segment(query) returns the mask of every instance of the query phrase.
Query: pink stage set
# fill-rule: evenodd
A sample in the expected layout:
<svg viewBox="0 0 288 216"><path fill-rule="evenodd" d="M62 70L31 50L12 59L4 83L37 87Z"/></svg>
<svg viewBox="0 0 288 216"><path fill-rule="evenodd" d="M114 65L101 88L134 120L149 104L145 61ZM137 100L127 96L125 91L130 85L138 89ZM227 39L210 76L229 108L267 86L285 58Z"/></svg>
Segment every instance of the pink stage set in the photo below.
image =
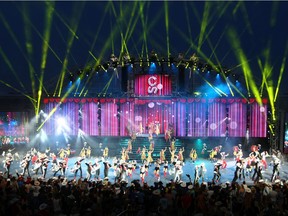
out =
<svg viewBox="0 0 288 216"><path fill-rule="evenodd" d="M210 98L206 97L182 97L181 95L175 96L172 93L172 76L163 74L137 74L134 80L134 93L128 96L115 98L109 97L77 98L68 98L64 99L56 98L44 98L44 113L50 113L57 108L50 119L46 121L43 128L48 136L55 136L58 127L57 118L63 118L71 127L67 133L72 136L77 136L80 130L88 136L115 136L125 137L130 136L134 133L139 136L145 136L152 132L155 135L164 135L169 131L173 131L174 136L180 138L228 137L231 138L237 137L264 138L267 136L267 100L262 98L262 106L253 98L246 99L231 97Z"/></svg>

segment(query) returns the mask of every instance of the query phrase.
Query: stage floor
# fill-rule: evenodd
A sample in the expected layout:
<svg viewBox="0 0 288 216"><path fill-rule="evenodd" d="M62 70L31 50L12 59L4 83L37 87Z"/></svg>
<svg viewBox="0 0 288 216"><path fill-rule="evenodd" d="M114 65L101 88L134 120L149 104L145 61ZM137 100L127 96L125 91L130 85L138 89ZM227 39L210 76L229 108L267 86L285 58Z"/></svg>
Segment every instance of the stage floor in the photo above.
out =
<svg viewBox="0 0 288 216"><path fill-rule="evenodd" d="M199 165L204 162L207 170L205 182L211 182L213 177L213 173L214 163L208 160L203 158L198 158L194 164L190 159L186 159L185 164L183 168L182 181L189 182L189 178L185 175L189 173L193 182L194 178L194 171L195 165ZM233 158L227 158L227 166L225 169L221 169L221 173L222 175L219 183L230 182L233 180L235 168L235 162ZM66 172L66 179L70 180L74 179L74 173L70 171L76 161L80 157L71 157L68 161L68 168ZM263 178L265 181L270 182L271 177L273 168L269 163L271 160L271 158L267 158L268 168L262 172ZM148 176L145 177L145 181L149 185L153 185L157 180L154 176L153 172L154 170L154 163L149 168ZM285 158L282 164L280 170L280 179L288 179L288 163ZM163 164L160 169L160 181L162 181L164 185L168 183L174 179L174 175L167 174L166 178L164 177L163 172ZM20 173L23 171L20 167L20 161L14 161L11 166L10 173L16 176L16 170ZM86 174L87 166L84 164L90 162L95 163L95 157L91 157L90 159L85 159L82 163L82 173L83 171L82 179L86 178ZM127 177L128 185L134 180L140 179L140 170L138 167L134 172L131 178ZM110 167L109 174L109 181L114 182L114 169ZM45 178L48 179L53 177L53 173L51 170L51 166L50 164ZM99 163L101 164L100 174L100 178L103 179L104 177L104 168L103 163ZM248 177L245 178L246 183L251 185L254 182ZM31 177L36 178L41 177L41 174L36 175L30 170ZM0 170L4 173L3 162ZM109 161L112 165L112 158L108 158ZM3 161L5 157L1 156L1 161ZM79 171L77 177L78 179L80 176ZM238 182L242 182L243 180L238 180ZM93 180L93 178L90 179Z"/></svg>

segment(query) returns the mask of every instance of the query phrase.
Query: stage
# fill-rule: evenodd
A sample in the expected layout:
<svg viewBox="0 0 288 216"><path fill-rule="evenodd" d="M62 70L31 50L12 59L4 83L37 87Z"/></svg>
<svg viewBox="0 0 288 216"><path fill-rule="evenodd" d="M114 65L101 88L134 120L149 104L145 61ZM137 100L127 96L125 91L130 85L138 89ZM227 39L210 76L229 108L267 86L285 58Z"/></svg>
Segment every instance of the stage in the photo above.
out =
<svg viewBox="0 0 288 216"><path fill-rule="evenodd" d="M194 174L195 166L204 163L206 167L207 171L205 178L205 182L212 182L213 177L213 173L214 163L209 160L204 158L200 158L195 161L195 163L192 163L191 159L187 158L184 163L182 178L182 181L189 182L189 177L188 179L187 174L191 176L192 183L194 180ZM171 182L174 178L174 175L170 175L169 172L165 178L163 172L163 165L161 165L160 170L160 179L156 179L153 173L155 167L153 163L150 164L148 175L144 178L148 185L152 185L156 182L160 180L164 185ZM232 181L234 176L235 166L235 161L233 157L228 157L226 161L227 161L227 166L225 169L221 168L221 180L216 184L219 184ZM74 164L80 157L75 156L68 159L68 168L66 171L65 179L66 178L70 180L74 179L74 173L70 171L73 168ZM288 179L288 163L285 156L280 169L280 179ZM268 168L262 172L263 177L264 181L270 182L271 177L273 168L270 164L271 158L267 158ZM85 179L87 175L87 167L85 163L93 162L94 164L96 157L92 157L84 160L81 165L83 174L81 179ZM140 163L138 163L137 168L133 173L131 177L126 178L129 186L132 180L140 180ZM20 162L15 160L12 164L10 170L10 174L16 177L16 172L21 173ZM110 182L114 183L114 169L110 168L108 175ZM51 162L47 171L46 179L53 178L53 174L54 174L51 170ZM41 177L40 171L36 176L32 171L32 167L30 164L30 174L32 178L36 179ZM100 178L104 180L104 166L101 162L100 174ZM246 176L245 179L246 183L250 185L254 183L250 178ZM0 170L4 173L3 162ZM78 172L76 179L80 178L80 173ZM112 157L107 160L112 164ZM170 170L174 165L169 165ZM5 159L1 156L1 162ZM237 181L242 183L244 179ZM93 175L91 181L95 180ZM59 171L57 176L61 175ZM97 157L98 160L102 158ZM200 178L200 183L202 183Z"/></svg>

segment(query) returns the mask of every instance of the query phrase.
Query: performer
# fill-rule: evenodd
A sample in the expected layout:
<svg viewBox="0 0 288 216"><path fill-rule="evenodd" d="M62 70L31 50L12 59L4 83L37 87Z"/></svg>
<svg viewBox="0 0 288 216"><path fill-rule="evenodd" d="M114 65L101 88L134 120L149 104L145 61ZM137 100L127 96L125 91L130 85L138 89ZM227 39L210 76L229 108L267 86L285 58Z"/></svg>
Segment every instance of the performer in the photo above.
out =
<svg viewBox="0 0 288 216"><path fill-rule="evenodd" d="M57 155L52 152L51 151L50 155L52 163L53 164L58 164L57 161Z"/></svg>
<svg viewBox="0 0 288 216"><path fill-rule="evenodd" d="M141 157L142 165L146 159L146 155L147 151L146 147L144 146L141 151Z"/></svg>
<svg viewBox="0 0 288 216"><path fill-rule="evenodd" d="M226 157L229 156L229 153L226 154L225 152L221 152L220 155L221 155L222 167L224 170L227 166Z"/></svg>
<svg viewBox="0 0 288 216"><path fill-rule="evenodd" d="M10 175L10 170L11 164L13 161L13 157L11 153L7 153L6 157L4 161L4 168L6 169L5 173L7 173L7 178L11 178L9 177Z"/></svg>
<svg viewBox="0 0 288 216"><path fill-rule="evenodd" d="M191 159L192 163L196 163L195 162L197 158L197 154L196 149L194 149L192 148L189 155Z"/></svg>
<svg viewBox="0 0 288 216"><path fill-rule="evenodd" d="M236 168L234 173L234 177L232 181L232 182L236 182L239 178L241 181L241 177L243 170L243 164L242 160L238 160L237 162L236 160ZM245 177L244 175L244 179L245 181Z"/></svg>
<svg viewBox="0 0 288 216"><path fill-rule="evenodd" d="M183 166L184 165L182 161L177 161L175 165L175 175L174 182L178 183L179 182L182 180Z"/></svg>
<svg viewBox="0 0 288 216"><path fill-rule="evenodd" d="M109 148L106 146L103 151L103 156L104 160L107 160L109 153Z"/></svg>
<svg viewBox="0 0 288 216"><path fill-rule="evenodd" d="M165 161L163 168L164 179L165 178L167 177L168 168L169 164L168 161Z"/></svg>
<svg viewBox="0 0 288 216"><path fill-rule="evenodd" d="M60 170L61 174L65 176L66 166L64 169L64 165L66 165L66 161L64 160L60 161L58 162L60 163L53 163L52 171L54 172L53 176L55 177Z"/></svg>
<svg viewBox="0 0 288 216"><path fill-rule="evenodd" d="M220 181L221 177L220 168L222 165L221 163L216 163L214 166L214 175L212 181L218 183Z"/></svg>
<svg viewBox="0 0 288 216"><path fill-rule="evenodd" d="M32 159L30 153L28 152L20 163L21 168L23 168L23 170L21 174L23 176L25 176L26 170L29 177L30 175L29 168L31 160Z"/></svg>
<svg viewBox="0 0 288 216"><path fill-rule="evenodd" d="M160 155L159 153L160 157L160 159L159 157L160 161L161 164L164 163L164 161L166 161L165 153L167 149L167 147L165 147L165 148L160 150Z"/></svg>
<svg viewBox="0 0 288 216"><path fill-rule="evenodd" d="M91 146L89 146L86 148L86 158L90 158L91 157L91 151L93 151L91 150ZM107 154L107 155L109 155ZM105 149L104 149L105 150ZM108 157L108 156L107 157Z"/></svg>
<svg viewBox="0 0 288 216"><path fill-rule="evenodd" d="M160 165L161 161L159 159L153 164L155 165L154 170L154 176L155 178L159 183L160 179Z"/></svg>
<svg viewBox="0 0 288 216"><path fill-rule="evenodd" d="M167 144L168 140L170 143L171 139L171 133L169 129L168 128L165 132L165 140Z"/></svg>
<svg viewBox="0 0 288 216"><path fill-rule="evenodd" d="M74 168L73 166L72 171L74 174L74 179L76 179L76 177L79 170L80 172L80 178L82 178L82 170L81 163L84 159L85 158L82 158L78 159L74 164Z"/></svg>
<svg viewBox="0 0 288 216"><path fill-rule="evenodd" d="M141 155L141 147L139 146L136 152L136 154Z"/></svg>
<svg viewBox="0 0 288 216"><path fill-rule="evenodd" d="M50 149L50 147L47 147L45 151L45 154L48 155L49 155Z"/></svg>
<svg viewBox="0 0 288 216"><path fill-rule="evenodd" d="M199 174L199 166L197 165L195 165L194 176L194 186L197 182L198 185L200 177Z"/></svg>
<svg viewBox="0 0 288 216"><path fill-rule="evenodd" d="M42 169L42 174L43 172L42 176L45 180L47 172L49 162L51 162L47 159L49 158L45 158L42 162L42 167L41 165Z"/></svg>
<svg viewBox="0 0 288 216"><path fill-rule="evenodd" d="M202 150L201 149L201 154L204 155L207 150L207 144L205 143L203 143Z"/></svg>
<svg viewBox="0 0 288 216"><path fill-rule="evenodd" d="M42 168L44 161L48 158L46 154L44 153L38 152L37 160L35 162L33 170L36 175L37 175L39 170L40 170L42 175L43 175L43 168Z"/></svg>
<svg viewBox="0 0 288 216"><path fill-rule="evenodd" d="M60 159L64 159L66 157L66 153L65 149L61 148L59 152L58 153Z"/></svg>
<svg viewBox="0 0 288 216"><path fill-rule="evenodd" d="M248 178L252 179L252 169L251 160L248 156L246 159L246 177L250 177Z"/></svg>
<svg viewBox="0 0 288 216"><path fill-rule="evenodd" d="M235 160L237 161L242 160L243 154L242 148L241 150L239 147L235 155Z"/></svg>
<svg viewBox="0 0 288 216"><path fill-rule="evenodd" d="M114 177L115 175L114 183L116 183L120 182L121 176L121 169L120 164L117 163L114 167Z"/></svg>
<svg viewBox="0 0 288 216"><path fill-rule="evenodd" d="M179 149L178 154L178 160L183 162L184 160L184 156L183 155L184 151L184 147L183 147Z"/></svg>
<svg viewBox="0 0 288 216"><path fill-rule="evenodd" d="M91 174L93 167L91 160L89 163L85 163L86 167L87 166L86 178L89 182L90 181L92 173Z"/></svg>
<svg viewBox="0 0 288 216"><path fill-rule="evenodd" d="M149 146L149 150L154 150L154 141L151 141Z"/></svg>
<svg viewBox="0 0 288 216"><path fill-rule="evenodd" d="M152 163L153 161L152 154L154 150L149 150L147 154L147 161L148 163Z"/></svg>
<svg viewBox="0 0 288 216"><path fill-rule="evenodd" d="M145 178L146 174L146 171L145 166L143 163L140 168L140 178L142 183L144 183Z"/></svg>
<svg viewBox="0 0 288 216"><path fill-rule="evenodd" d="M177 146L173 151L170 147L169 149L171 156L170 160L171 164L174 162L175 162L175 155L177 148Z"/></svg>
<svg viewBox="0 0 288 216"><path fill-rule="evenodd" d="M263 151L260 155L261 155L261 162L263 165L265 170L266 170L268 166L267 167L267 163L266 158L269 157L270 157L270 156L267 151Z"/></svg>
<svg viewBox="0 0 288 216"><path fill-rule="evenodd" d="M170 147L171 151L174 151L176 149L175 145L175 141L177 141L173 138L170 143Z"/></svg>
<svg viewBox="0 0 288 216"><path fill-rule="evenodd" d="M209 157L209 158L211 162L215 162L216 158L215 157L217 154L217 152L215 148L214 148L209 151L210 152Z"/></svg>
<svg viewBox="0 0 288 216"><path fill-rule="evenodd" d="M66 153L65 157L69 158L70 154L71 156L71 151L70 144L67 144L66 150L65 151L65 155Z"/></svg>
<svg viewBox="0 0 288 216"><path fill-rule="evenodd" d="M86 149L87 148L83 147L80 152L79 157L84 158L86 157Z"/></svg>
<svg viewBox="0 0 288 216"><path fill-rule="evenodd" d="M280 173L280 167L281 161L276 157L272 158L275 160L272 161L273 165L273 170L271 178L271 182L275 182L276 179L279 179Z"/></svg>
<svg viewBox="0 0 288 216"><path fill-rule="evenodd" d="M160 133L160 125L161 124L157 123L155 125L155 134L158 136Z"/></svg>
<svg viewBox="0 0 288 216"><path fill-rule="evenodd" d="M150 164L146 159L144 162L145 171L145 175L148 176L148 173Z"/></svg>
<svg viewBox="0 0 288 216"><path fill-rule="evenodd" d="M132 153L132 139L130 139L129 141L128 139L127 151L130 153Z"/></svg>
<svg viewBox="0 0 288 216"><path fill-rule="evenodd" d="M93 173L95 174L95 179L99 179L100 177L100 168L101 166L99 162L100 162L96 157L95 162L93 165L92 172Z"/></svg>
<svg viewBox="0 0 288 216"><path fill-rule="evenodd" d="M263 179L262 170L262 165L259 161L259 166L258 164L257 168L256 172L257 170L256 178L254 178L254 182L256 183L260 182L258 181Z"/></svg>
<svg viewBox="0 0 288 216"><path fill-rule="evenodd" d="M132 161L129 161L127 167L127 176L129 176L129 178L133 178L132 177L133 168Z"/></svg>
<svg viewBox="0 0 288 216"><path fill-rule="evenodd" d="M202 181L202 183L205 182L205 178L207 170L205 164L206 163L202 163L200 164L199 177Z"/></svg>
<svg viewBox="0 0 288 216"><path fill-rule="evenodd" d="M107 178L108 177L108 173L111 166L112 165L108 162L110 161L105 161L103 162L104 166L104 178Z"/></svg>

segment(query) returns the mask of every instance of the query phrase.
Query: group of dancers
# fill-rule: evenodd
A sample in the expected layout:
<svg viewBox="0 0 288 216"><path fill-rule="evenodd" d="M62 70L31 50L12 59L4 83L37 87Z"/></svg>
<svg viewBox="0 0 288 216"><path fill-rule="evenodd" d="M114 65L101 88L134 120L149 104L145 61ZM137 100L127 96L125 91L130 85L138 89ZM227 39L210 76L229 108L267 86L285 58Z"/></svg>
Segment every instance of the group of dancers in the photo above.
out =
<svg viewBox="0 0 288 216"><path fill-rule="evenodd" d="M22 171L15 170L18 175L26 176L36 175L46 179L47 171L51 171L53 176L67 176L67 171L73 174L74 178L78 177L82 178L100 180L100 168L103 167L103 171L104 179L109 177L109 171L113 169L114 178L114 182L125 181L133 176L138 175L144 183L152 167L155 180L160 182L161 178L171 179L176 182L182 182L183 168L185 166L184 147L179 148L175 147L175 139L171 139L167 147L160 150L159 157L153 156L155 144L152 139L148 147L144 146L136 151L139 155L139 160L129 160L129 154L133 149L133 138L128 143L127 147L121 149L119 156L110 157L108 147L102 148L102 156L93 157L91 147L85 142L78 156L71 149L69 144L64 148L59 149L57 153L51 152L49 147L43 152L37 150L32 147L21 159L17 152L13 153L13 149L8 151L7 153L3 152L2 156L4 156L3 165L5 169L5 174L10 175L10 168L12 163L19 161L19 168ZM283 161L281 157L282 155L280 151L272 151L271 155L266 151L261 151L261 144L251 146L251 151L247 157L244 157L241 143L233 147L233 159L235 162L235 170L232 182L240 180L250 179L257 182L263 179L262 172L268 169L267 157L272 157L269 165L273 167L272 174L270 181L273 182L280 178L280 166ZM202 155L201 158L208 155L207 159L214 164L212 181L216 183L221 180L221 171L227 168L226 158L230 154L223 151L221 145L214 147L208 151L207 146L204 142L201 151L193 148L190 148L189 159L195 167L191 166L192 172L186 174L190 181L196 183L200 181L207 181L206 175L207 171L205 163L198 163L198 154ZM70 157L77 157L76 162L71 163L68 167ZM170 159L166 159L166 154L169 150L170 155ZM85 167L86 173L83 172L83 167Z"/></svg>

